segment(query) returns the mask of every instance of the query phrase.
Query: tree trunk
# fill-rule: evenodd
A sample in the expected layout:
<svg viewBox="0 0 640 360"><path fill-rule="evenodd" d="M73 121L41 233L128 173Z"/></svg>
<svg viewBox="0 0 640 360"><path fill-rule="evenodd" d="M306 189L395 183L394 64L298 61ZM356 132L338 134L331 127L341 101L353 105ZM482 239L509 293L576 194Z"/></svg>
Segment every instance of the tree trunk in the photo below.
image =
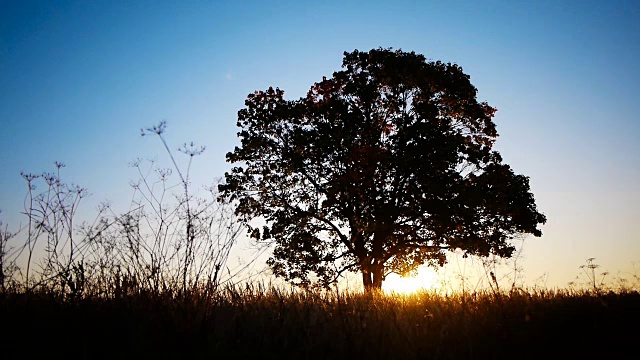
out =
<svg viewBox="0 0 640 360"><path fill-rule="evenodd" d="M383 268L379 266L373 273L373 282L372 287L377 290L381 290L383 280L384 280L383 272Z"/></svg>
<svg viewBox="0 0 640 360"><path fill-rule="evenodd" d="M371 274L368 269L363 269L361 270L363 281L363 285L365 292L369 292L372 285L373 284Z"/></svg>
<svg viewBox="0 0 640 360"><path fill-rule="evenodd" d="M365 293L370 293L381 290L382 283L384 279L383 272L383 267L379 266L372 265L369 269L362 269L363 283Z"/></svg>

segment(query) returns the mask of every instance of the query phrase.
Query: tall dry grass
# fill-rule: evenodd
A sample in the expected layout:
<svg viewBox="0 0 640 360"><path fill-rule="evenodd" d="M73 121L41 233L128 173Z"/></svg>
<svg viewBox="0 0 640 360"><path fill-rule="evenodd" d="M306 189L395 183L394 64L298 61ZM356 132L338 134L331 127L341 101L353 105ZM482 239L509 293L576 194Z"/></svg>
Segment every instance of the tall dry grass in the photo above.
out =
<svg viewBox="0 0 640 360"><path fill-rule="evenodd" d="M125 357L166 358L177 356L181 358L201 358L356 359L472 359L571 358L600 355L615 359L615 354L636 349L640 319L640 294L636 291L597 293L587 290L547 290L465 293L443 295L431 292L422 292L409 295L367 294L332 291L320 292L278 288L261 285L226 286L215 293L202 289L189 292L157 293L146 291L132 292L107 298L68 298L49 293L2 293L0 298L3 335L1 339L5 354L33 358L41 355L64 354L66 358Z"/></svg>

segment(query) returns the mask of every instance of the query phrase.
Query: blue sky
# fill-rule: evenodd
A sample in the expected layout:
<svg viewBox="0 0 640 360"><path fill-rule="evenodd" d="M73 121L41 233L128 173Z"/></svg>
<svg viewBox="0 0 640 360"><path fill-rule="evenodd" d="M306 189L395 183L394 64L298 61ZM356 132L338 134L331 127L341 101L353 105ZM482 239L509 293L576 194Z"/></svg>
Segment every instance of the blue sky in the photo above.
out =
<svg viewBox="0 0 640 360"><path fill-rule="evenodd" d="M126 164L138 157L167 158L156 139L140 138L139 129L167 120L167 139L174 149L187 140L208 146L206 152L194 162L193 181L205 185L229 168L223 156L236 145L236 115L248 93L271 86L283 88L288 98L302 97L313 83L339 69L344 51L389 47L423 54L430 59L460 64L478 90L478 98L497 108L498 149L516 172L528 175L539 207L549 219L542 238L527 238L523 250L524 273L531 280L547 274L547 286L563 286L575 277L586 258L594 257L604 271L628 271L633 262L640 262L640 158L640 116L637 111L640 77L640 4L636 1L367 1L288 2L284 1L73 1L2 1L0 8L0 220L16 227L26 188L19 171L36 172L53 170L53 160L66 163L65 178L86 188L94 195L85 204L88 212L103 199L126 207L131 192L127 183L137 175Z"/></svg>

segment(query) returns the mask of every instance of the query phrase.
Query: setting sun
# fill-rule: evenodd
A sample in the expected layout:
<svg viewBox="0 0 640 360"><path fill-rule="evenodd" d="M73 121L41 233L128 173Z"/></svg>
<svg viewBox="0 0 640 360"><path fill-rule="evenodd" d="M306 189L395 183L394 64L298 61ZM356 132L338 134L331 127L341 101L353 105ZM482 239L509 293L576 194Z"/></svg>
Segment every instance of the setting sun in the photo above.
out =
<svg viewBox="0 0 640 360"><path fill-rule="evenodd" d="M440 287L440 281L437 272L432 268L423 266L419 268L418 273L415 277L402 277L396 274L390 274L383 283L382 288L384 292L405 293L410 293L425 290L432 290Z"/></svg>

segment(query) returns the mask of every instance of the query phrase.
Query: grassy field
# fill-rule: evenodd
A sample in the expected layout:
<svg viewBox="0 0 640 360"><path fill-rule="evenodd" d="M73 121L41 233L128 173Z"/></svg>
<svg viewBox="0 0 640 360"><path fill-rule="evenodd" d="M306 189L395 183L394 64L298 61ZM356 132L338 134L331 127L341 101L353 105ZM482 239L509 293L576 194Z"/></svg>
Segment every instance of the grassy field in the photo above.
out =
<svg viewBox="0 0 640 360"><path fill-rule="evenodd" d="M640 335L640 293L631 289L601 293L594 291L546 290L470 293L447 295L425 292L408 295L398 295L295 291L244 285L212 292L193 291L185 295L131 291L113 295L72 298L60 296L52 292L5 292L0 295L1 343L5 359L58 357L84 359L102 358L301 359L539 359L621 358L622 354L636 354Z"/></svg>

